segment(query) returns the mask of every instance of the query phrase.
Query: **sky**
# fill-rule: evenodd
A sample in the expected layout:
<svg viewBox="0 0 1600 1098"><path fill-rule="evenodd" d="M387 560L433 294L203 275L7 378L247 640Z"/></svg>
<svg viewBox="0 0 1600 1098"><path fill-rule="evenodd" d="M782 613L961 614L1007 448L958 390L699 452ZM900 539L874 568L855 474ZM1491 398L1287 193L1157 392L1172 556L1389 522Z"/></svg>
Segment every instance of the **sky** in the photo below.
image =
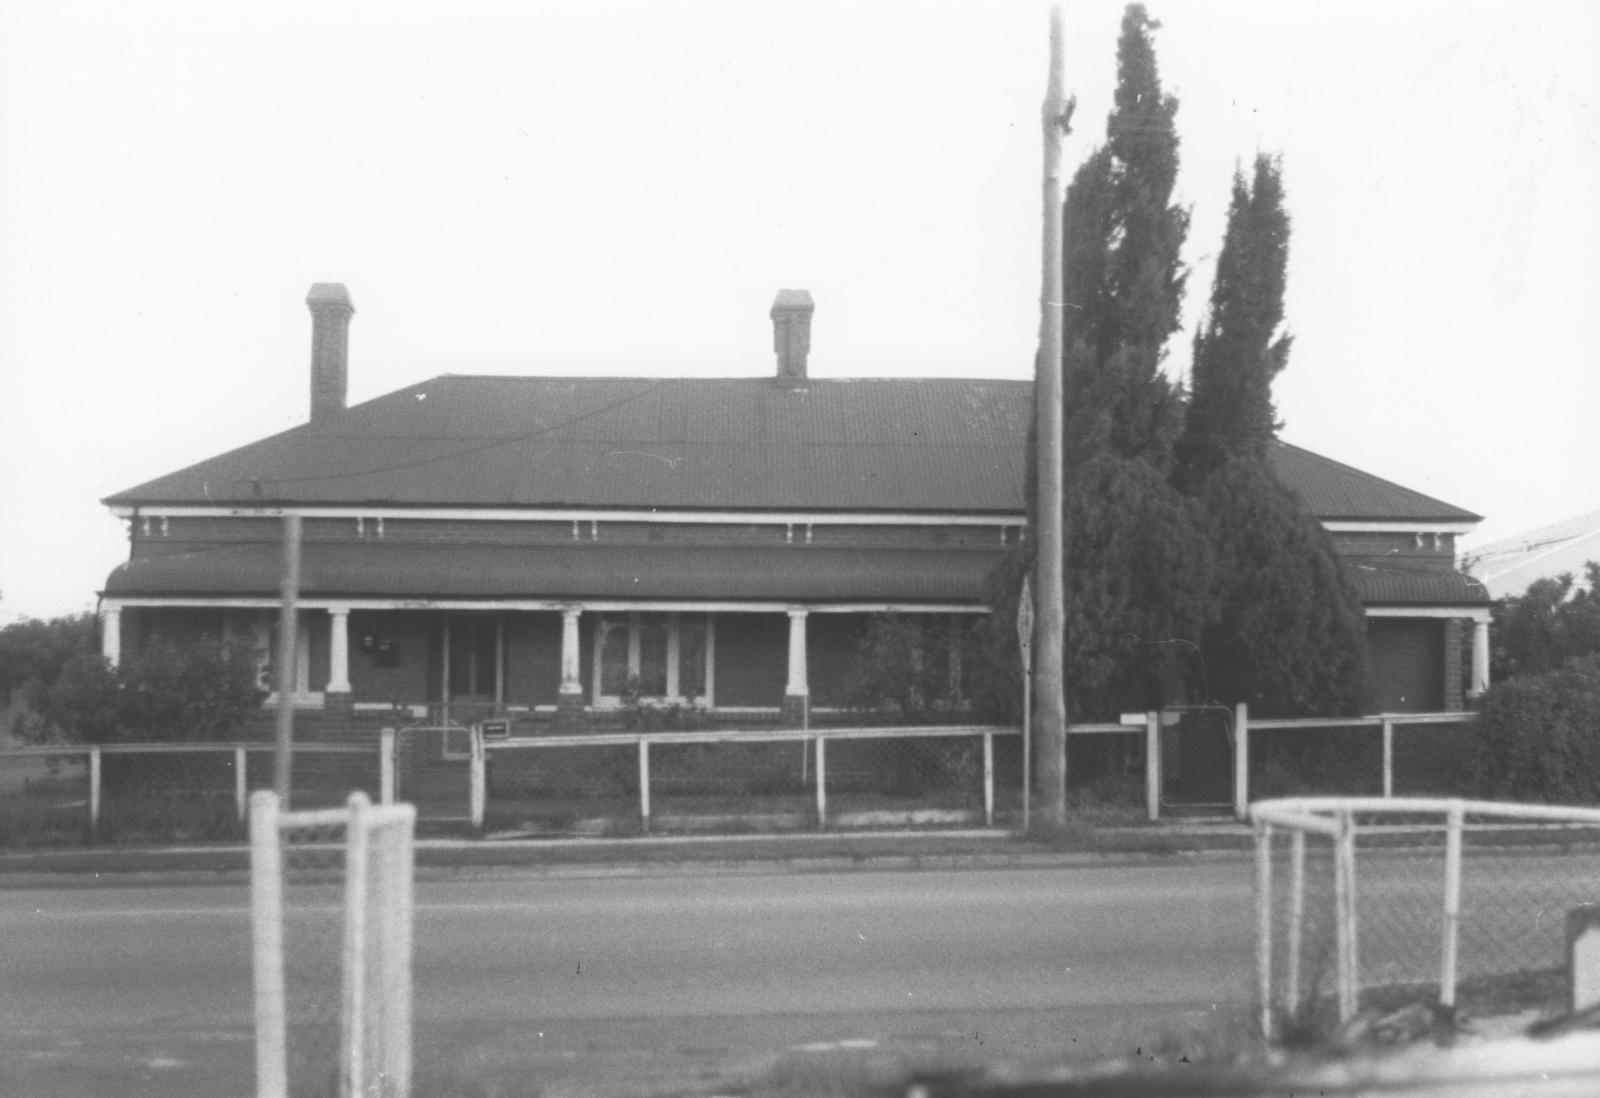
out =
<svg viewBox="0 0 1600 1098"><path fill-rule="evenodd" d="M779 287L807 287L815 299L812 376L1030 377L1038 330L1042 159L1039 113L1047 73L1046 3L471 3L9 1L0 18L0 622L86 610L128 545L100 498L306 420L312 282L345 282L354 300L349 399L356 402L441 374L756 376L774 371L768 308ZM1150 0L1164 85L1181 100L1179 200L1192 210L1186 331L1202 320L1234 170L1261 151L1281 155L1293 230L1287 311L1294 353L1274 392L1286 440L1486 516L1472 544L1595 509L1597 362L1591 323L1600 282L1600 5L1584 1L1313 3ZM1069 166L1104 138L1121 4L1066 1L1067 84L1078 100ZM1165 368L1181 380L1188 370L1188 334L1174 338Z"/></svg>

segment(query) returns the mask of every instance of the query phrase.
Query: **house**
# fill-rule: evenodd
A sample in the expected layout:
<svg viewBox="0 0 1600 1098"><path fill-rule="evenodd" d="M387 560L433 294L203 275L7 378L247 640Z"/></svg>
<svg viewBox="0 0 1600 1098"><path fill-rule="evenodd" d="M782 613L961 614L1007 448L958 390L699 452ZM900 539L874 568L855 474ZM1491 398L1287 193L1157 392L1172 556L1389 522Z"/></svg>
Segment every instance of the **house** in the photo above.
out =
<svg viewBox="0 0 1600 1098"><path fill-rule="evenodd" d="M102 599L104 653L115 661L157 633L179 639L206 632L252 636L269 653L279 600L283 514L304 517L293 703L343 725L495 713L565 724L619 706L631 695L705 706L722 715L794 721L838 705L857 639L872 615L895 611L958 625L986 612L986 577L1007 549L1026 539L1025 461L1032 383L1006 380L814 379L806 373L814 303L805 291L782 291L773 305L775 375L725 379L440 376L350 408L346 401L351 300L342 284L314 284L307 299L313 318L310 422L109 497L104 504L128 522L131 557L109 575ZM1362 588L1384 709L1460 707L1463 622L1487 626L1485 599L1454 569L1454 541L1478 516L1284 444L1274 454L1279 474L1332 529Z"/></svg>
<svg viewBox="0 0 1600 1098"><path fill-rule="evenodd" d="M1600 509L1514 536L1463 551L1463 567L1486 587L1491 598L1497 599L1522 595L1534 581L1572 574L1576 586L1583 587L1587 584L1586 564L1600 560Z"/></svg>

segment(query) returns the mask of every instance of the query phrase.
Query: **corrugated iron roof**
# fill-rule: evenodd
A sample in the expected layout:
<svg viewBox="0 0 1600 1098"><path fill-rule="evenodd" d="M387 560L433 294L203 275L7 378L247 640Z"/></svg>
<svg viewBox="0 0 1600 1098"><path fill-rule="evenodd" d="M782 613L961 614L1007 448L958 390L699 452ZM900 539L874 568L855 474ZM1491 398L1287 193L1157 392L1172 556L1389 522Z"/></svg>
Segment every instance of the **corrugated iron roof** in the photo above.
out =
<svg viewBox="0 0 1600 1098"><path fill-rule="evenodd" d="M1270 454L1274 470L1280 481L1297 493L1308 510L1324 521L1399 521L1478 522L1483 517L1341 463L1284 442L1277 442Z"/></svg>
<svg viewBox="0 0 1600 1098"><path fill-rule="evenodd" d="M814 380L802 387L779 387L769 379L589 379L444 376L349 409L323 423L305 425L112 496L107 504L259 503L706 508L1017 512L1023 509L1024 455L1032 386L1023 382L931 380Z"/></svg>
<svg viewBox="0 0 1600 1098"><path fill-rule="evenodd" d="M1032 412L1031 381L929 379L814 379L792 388L768 378L657 379L457 376L445 374L110 496L107 504L390 504L399 506L830 510L1016 513L1024 511L1026 443ZM1273 469L1314 514L1325 520L1476 521L1480 516L1291 445L1279 442L1272 450Z"/></svg>
<svg viewBox="0 0 1600 1098"><path fill-rule="evenodd" d="M1345 559L1346 568L1364 605L1463 606L1487 604L1490 600L1489 593L1481 582L1463 573L1434 568L1411 567L1369 559Z"/></svg>
<svg viewBox="0 0 1600 1098"><path fill-rule="evenodd" d="M346 544L307 544L303 550L300 590L304 597L596 599L791 600L850 600L983 603L986 580L1000 552L928 549L885 551L865 548L775 547L698 547L586 544L552 547L386 545L370 542ZM277 597L281 575L281 551L276 545L240 545L124 562L110 574L105 594L120 597L192 596Z"/></svg>

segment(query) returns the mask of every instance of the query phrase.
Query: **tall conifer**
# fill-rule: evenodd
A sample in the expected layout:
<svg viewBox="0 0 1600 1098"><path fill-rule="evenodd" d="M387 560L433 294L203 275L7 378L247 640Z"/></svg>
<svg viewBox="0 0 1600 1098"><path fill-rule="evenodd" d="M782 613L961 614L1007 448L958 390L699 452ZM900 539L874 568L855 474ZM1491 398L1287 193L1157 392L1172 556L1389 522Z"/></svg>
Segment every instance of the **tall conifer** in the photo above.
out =
<svg viewBox="0 0 1600 1098"><path fill-rule="evenodd" d="M1282 330L1290 231L1279 165L1273 157L1257 156L1251 182L1240 171L1235 174L1228 224L1215 275L1208 318L1195 336L1190 396L1179 453L1178 472L1180 483L1194 486L1231 457L1265 458L1279 426L1271 394L1271 384L1287 363L1292 338Z"/></svg>

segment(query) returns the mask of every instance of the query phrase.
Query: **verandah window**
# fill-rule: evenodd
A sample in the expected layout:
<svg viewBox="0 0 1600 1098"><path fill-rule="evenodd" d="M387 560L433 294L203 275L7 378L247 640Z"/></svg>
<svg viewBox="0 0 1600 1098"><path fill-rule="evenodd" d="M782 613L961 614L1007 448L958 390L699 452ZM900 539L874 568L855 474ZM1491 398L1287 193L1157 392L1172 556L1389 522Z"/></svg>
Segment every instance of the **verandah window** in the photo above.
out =
<svg viewBox="0 0 1600 1098"><path fill-rule="evenodd" d="M596 629L596 696L602 703L619 701L632 685L641 697L693 700L708 700L707 663L712 641L708 614L637 611L599 614Z"/></svg>

